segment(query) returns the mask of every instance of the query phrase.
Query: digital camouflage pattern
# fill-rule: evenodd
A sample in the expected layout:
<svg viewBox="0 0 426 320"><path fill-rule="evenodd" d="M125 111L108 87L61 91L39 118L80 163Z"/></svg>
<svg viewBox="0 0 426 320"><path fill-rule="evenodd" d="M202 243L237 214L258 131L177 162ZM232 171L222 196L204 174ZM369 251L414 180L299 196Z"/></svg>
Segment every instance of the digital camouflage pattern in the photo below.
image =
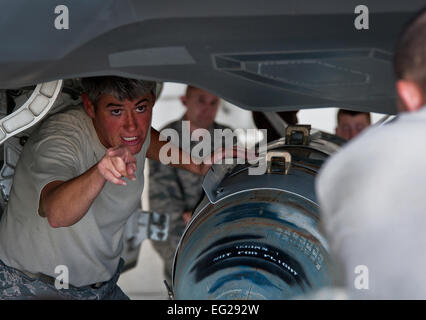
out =
<svg viewBox="0 0 426 320"><path fill-rule="evenodd" d="M105 282L98 288L94 288L90 286L79 287L79 288L69 285L69 289L56 289L54 285L54 278L49 281L29 277L24 273L14 268L7 266L0 259L0 300L89 300L130 300L118 286L117 281L124 262L121 258L119 266L115 274L109 281Z"/></svg>

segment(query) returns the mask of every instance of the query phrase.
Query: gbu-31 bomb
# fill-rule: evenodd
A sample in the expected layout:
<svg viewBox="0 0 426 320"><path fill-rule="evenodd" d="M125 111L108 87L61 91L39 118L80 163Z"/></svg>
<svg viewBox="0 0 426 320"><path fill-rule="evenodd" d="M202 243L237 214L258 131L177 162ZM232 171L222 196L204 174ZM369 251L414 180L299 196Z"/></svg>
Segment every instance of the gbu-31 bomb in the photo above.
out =
<svg viewBox="0 0 426 320"><path fill-rule="evenodd" d="M319 230L319 209L314 190L314 179L320 167L329 155L338 149L341 142L338 138L318 131L314 134L310 131L310 126L293 126L287 128L287 136L268 145L266 157L267 161L267 172L262 175L248 175L248 165L235 165L228 169L225 165L214 165L207 175L203 183L205 195L194 212L193 218L183 234L175 255L173 274L173 294L176 299L288 299L311 293L320 288L336 286L337 275L329 255L327 242Z"/></svg>

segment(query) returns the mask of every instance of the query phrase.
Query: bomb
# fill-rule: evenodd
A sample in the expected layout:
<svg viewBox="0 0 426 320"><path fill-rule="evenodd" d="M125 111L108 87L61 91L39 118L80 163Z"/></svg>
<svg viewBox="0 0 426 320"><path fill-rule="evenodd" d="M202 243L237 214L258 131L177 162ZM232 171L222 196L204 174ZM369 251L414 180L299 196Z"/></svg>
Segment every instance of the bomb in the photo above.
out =
<svg viewBox="0 0 426 320"><path fill-rule="evenodd" d="M332 135L312 129L308 126L299 125L287 127L286 137L269 144L267 150L261 155L265 157L267 169L263 175L248 175L249 165L214 165L206 176L202 186L206 194L196 207L194 214L181 239L175 255L172 280L174 299L289 299L313 293L317 289L336 286L339 278L328 252L328 244L320 230L320 214L315 194L314 183L316 175L324 161L334 152L338 150L343 141Z"/></svg>

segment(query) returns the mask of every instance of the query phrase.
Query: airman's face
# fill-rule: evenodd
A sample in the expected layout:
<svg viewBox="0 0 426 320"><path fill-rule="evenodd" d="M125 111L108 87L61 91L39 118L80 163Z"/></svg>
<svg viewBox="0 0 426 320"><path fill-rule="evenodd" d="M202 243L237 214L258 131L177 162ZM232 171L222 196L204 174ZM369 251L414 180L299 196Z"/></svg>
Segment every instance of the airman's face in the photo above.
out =
<svg viewBox="0 0 426 320"><path fill-rule="evenodd" d="M208 129L213 123L217 113L220 102L220 99L216 96L208 92L198 88L194 88L190 90L187 96L181 97L181 101L187 108L186 116L186 120L190 120L191 124L198 128L203 128Z"/></svg>
<svg viewBox="0 0 426 320"><path fill-rule="evenodd" d="M338 125L336 129L336 135L337 135L347 140L349 140L355 137L359 134L366 128L370 125L368 118L365 114L358 114L353 116L347 114L343 114L339 116L339 121Z"/></svg>
<svg viewBox="0 0 426 320"><path fill-rule="evenodd" d="M121 101L110 95L104 94L99 97L95 108L94 104L88 99L87 95L83 95L83 101L86 111L92 119L96 132L101 143L107 148L123 145L127 146L132 154L139 153L150 129L151 122L152 110L155 100L153 93L151 93L133 100L125 100Z"/></svg>

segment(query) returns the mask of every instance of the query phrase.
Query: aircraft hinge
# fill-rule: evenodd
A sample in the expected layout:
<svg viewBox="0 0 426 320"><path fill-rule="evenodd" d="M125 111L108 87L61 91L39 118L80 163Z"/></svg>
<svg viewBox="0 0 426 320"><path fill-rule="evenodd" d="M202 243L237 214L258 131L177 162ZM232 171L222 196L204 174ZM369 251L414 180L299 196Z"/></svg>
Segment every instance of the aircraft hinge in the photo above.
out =
<svg viewBox="0 0 426 320"><path fill-rule="evenodd" d="M285 144L288 145L307 145L309 144L310 136L311 125L291 125L286 128L286 133Z"/></svg>
<svg viewBox="0 0 426 320"><path fill-rule="evenodd" d="M291 155L289 152L283 151L271 151L267 153L266 157L267 169L267 173L275 173L288 174L291 164Z"/></svg>

